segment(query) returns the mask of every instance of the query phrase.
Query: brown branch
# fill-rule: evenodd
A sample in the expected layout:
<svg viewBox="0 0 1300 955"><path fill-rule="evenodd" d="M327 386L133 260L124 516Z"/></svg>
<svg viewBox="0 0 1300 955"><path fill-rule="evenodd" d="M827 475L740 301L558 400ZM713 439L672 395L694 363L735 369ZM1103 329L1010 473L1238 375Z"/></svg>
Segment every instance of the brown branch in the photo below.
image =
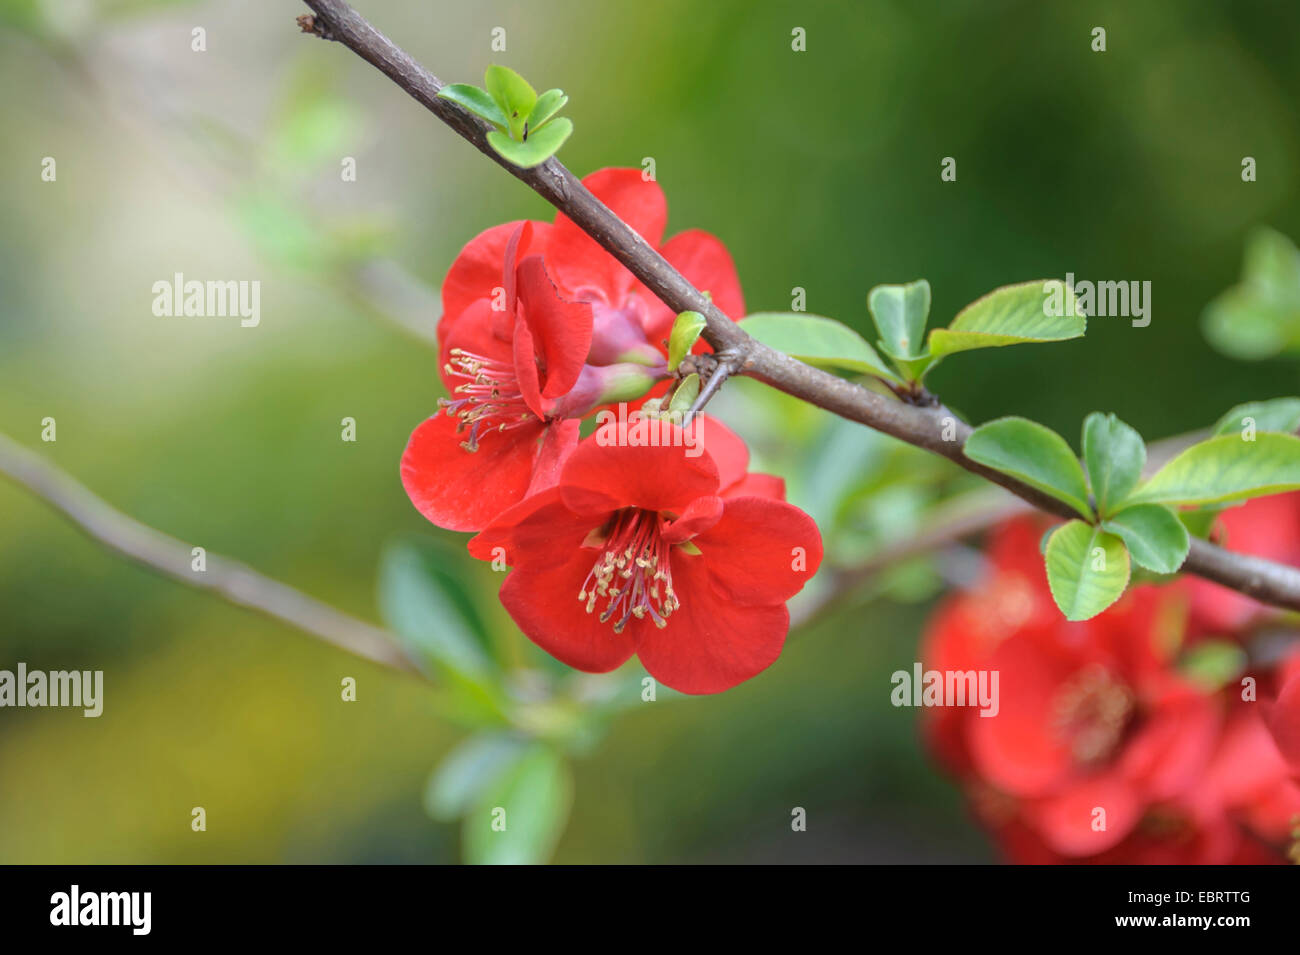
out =
<svg viewBox="0 0 1300 955"><path fill-rule="evenodd" d="M192 570L192 546L151 528L117 510L44 458L0 433L0 471L50 504L90 537L138 563L191 586L216 593L227 600L264 613L363 659L415 674L418 668L406 657L394 635L321 602L285 584L269 578L236 561L207 552L205 571Z"/></svg>
<svg viewBox="0 0 1300 955"><path fill-rule="evenodd" d="M717 352L726 352L736 360L736 371L846 418L942 456L1008 490L1043 511L1065 518L1077 517L1069 506L1015 479L970 460L962 452L971 428L941 404L925 408L897 401L810 366L755 341L724 314L643 239L596 198L566 167L553 157L531 170L517 167L493 151L486 142L487 124L437 94L444 84L374 28L343 0L304 0L316 14L308 29L317 35L343 44L383 73L484 154L551 203L621 262L674 312L694 310L706 318L705 337ZM1195 538L1182 570L1217 582L1268 603L1300 611L1300 570L1227 550Z"/></svg>

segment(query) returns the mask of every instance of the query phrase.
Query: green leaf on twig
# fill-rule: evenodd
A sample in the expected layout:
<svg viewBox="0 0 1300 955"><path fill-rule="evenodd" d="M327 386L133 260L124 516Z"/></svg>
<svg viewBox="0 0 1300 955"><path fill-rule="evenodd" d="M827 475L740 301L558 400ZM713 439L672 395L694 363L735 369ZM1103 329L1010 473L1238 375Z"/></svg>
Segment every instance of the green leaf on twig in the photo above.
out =
<svg viewBox="0 0 1300 955"><path fill-rule="evenodd" d="M763 344L813 365L870 375L901 384L899 375L888 367L868 342L848 326L828 318L805 313L754 313L738 323L746 332Z"/></svg>
<svg viewBox="0 0 1300 955"><path fill-rule="evenodd" d="M1046 565L1049 584L1055 602L1069 621L1081 621L1096 616L1119 599L1128 583L1130 570L1129 556L1121 539L1079 520L1072 520L1056 530L1049 539L1046 550Z"/></svg>
<svg viewBox="0 0 1300 955"><path fill-rule="evenodd" d="M1013 477L1068 504L1090 521L1093 515L1088 502L1088 491L1082 467L1064 439L1049 428L1024 418L1008 417L987 423L974 430L965 442L964 453L972 460Z"/></svg>

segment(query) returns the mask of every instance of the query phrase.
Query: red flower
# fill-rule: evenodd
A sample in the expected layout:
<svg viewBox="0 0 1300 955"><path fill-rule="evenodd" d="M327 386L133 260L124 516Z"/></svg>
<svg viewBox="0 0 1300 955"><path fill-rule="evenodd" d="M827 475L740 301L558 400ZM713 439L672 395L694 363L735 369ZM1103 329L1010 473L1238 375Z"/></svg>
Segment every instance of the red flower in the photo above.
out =
<svg viewBox="0 0 1300 955"><path fill-rule="evenodd" d="M562 300L546 273L542 256L534 254L534 224L511 224L512 232L500 250L502 264L491 290L484 287L503 234L500 227L476 239L457 260L443 288L447 309L440 324L443 381L452 397L441 402L443 412L427 420L414 431L401 462L402 481L415 507L436 525L455 530L476 530L524 496L553 482L555 467L577 443L577 421L567 421L563 403L582 379L592 331L590 306ZM503 299L504 310L493 309L493 295Z"/></svg>
<svg viewBox="0 0 1300 955"><path fill-rule="evenodd" d="M568 297L592 304L596 331L592 362L598 363L650 345L660 350L676 316L630 272L568 218L558 214L545 254L549 270ZM667 202L657 182L645 180L640 169L606 168L589 175L582 181L593 194L629 225L699 290L706 291L723 313L736 320L745 317L744 299L732 258L722 241L700 230L687 230L662 243L667 219Z"/></svg>
<svg viewBox="0 0 1300 955"><path fill-rule="evenodd" d="M687 693L719 693L757 674L778 658L790 623L785 604L817 570L823 549L816 526L806 514L783 501L780 480L745 474L748 453L741 441L712 419L702 419L687 432L654 420L660 438L647 447L628 425L607 424L582 443L563 466L556 486L517 505L469 543L472 554L487 560L504 553L512 569L501 589L501 601L524 633L539 646L570 666L589 672L612 671L635 653L652 676L671 687ZM697 440L707 435L707 451Z"/></svg>
<svg viewBox="0 0 1300 955"><path fill-rule="evenodd" d="M929 627L921 655L927 667L943 671L991 670L999 672L1000 706L992 717L962 706L927 711L924 726L934 750L966 787L976 811L1012 859L1023 862L1256 861L1287 840L1287 816L1300 811L1300 788L1286 780L1287 769L1264 727L1262 709L1234 698L1235 684L1216 694L1184 679L1175 663L1188 631L1189 587L1137 587L1112 609L1086 623L1068 623L1055 614L1037 546L1042 527L1034 520L1016 520L996 530L991 546L992 571L978 593L956 595L942 606Z"/></svg>
<svg viewBox="0 0 1300 955"><path fill-rule="evenodd" d="M577 442L577 420L603 403L642 399L667 371L662 341L669 333L674 315L618 262L563 215L556 223L514 222L488 229L467 244L450 268L442 287L443 313L437 326L443 382L453 396L412 434L401 465L403 484L416 508L436 525L453 530L479 530L500 512L553 483L558 467ZM743 317L744 307L734 266L723 244L705 233L691 230L667 242L660 251L734 318ZM658 248L666 217L666 203L658 184L644 181L637 169L605 169L583 181L651 244Z"/></svg>
<svg viewBox="0 0 1300 955"><path fill-rule="evenodd" d="M1300 567L1300 491L1252 499L1244 505L1227 508L1218 520L1216 539L1229 549ZM1241 593L1194 576L1188 579L1193 597L1194 614L1207 630L1221 632L1239 629L1277 612Z"/></svg>

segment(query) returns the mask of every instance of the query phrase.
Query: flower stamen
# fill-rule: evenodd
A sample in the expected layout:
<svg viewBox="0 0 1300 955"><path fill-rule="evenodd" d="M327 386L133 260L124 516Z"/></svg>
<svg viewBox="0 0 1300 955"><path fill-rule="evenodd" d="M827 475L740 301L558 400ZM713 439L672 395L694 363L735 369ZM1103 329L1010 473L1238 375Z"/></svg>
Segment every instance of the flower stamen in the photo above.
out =
<svg viewBox="0 0 1300 955"><path fill-rule="evenodd" d="M524 399L513 365L456 348L450 351L450 359L445 368L447 375L464 381L452 389L453 399L439 399L439 405L450 415L458 418L457 431L468 431L468 435L461 445L468 452L478 451L480 438L488 433L507 431L519 427L535 416Z"/></svg>
<svg viewBox="0 0 1300 955"><path fill-rule="evenodd" d="M668 617L681 605L672 586L670 546L663 541L660 532L660 521L658 513L638 508L624 508L611 519L607 533L595 538L602 550L578 594L578 599L585 602L586 613L594 613L600 600L606 602L599 619L603 623L613 622L614 633L621 633L630 619L650 619L658 629L666 627Z"/></svg>

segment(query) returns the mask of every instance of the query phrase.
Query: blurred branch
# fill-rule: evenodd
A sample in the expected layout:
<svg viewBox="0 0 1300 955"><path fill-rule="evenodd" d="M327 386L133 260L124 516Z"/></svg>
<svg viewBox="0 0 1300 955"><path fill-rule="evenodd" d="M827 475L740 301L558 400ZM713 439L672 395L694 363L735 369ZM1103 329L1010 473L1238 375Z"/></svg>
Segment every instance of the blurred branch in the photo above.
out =
<svg viewBox="0 0 1300 955"><path fill-rule="evenodd" d="M211 591L231 602L262 612L361 658L406 672L420 673L401 650L396 635L354 617L233 560L207 552L205 571L193 571L191 546L123 514L44 458L0 433L0 472L47 502L87 534L110 549L145 566L198 589Z"/></svg>
<svg viewBox="0 0 1300 955"><path fill-rule="evenodd" d="M1077 516L1070 506L1012 477L968 459L962 449L972 429L941 403L923 407L890 398L804 363L755 341L671 265L634 230L597 199L555 156L534 168L520 168L494 152L486 141L489 125L438 94L444 84L373 27L343 0L304 0L316 15L297 18L302 31L342 44L383 73L496 164L532 188L588 234L636 276L674 312L697 311L708 323L704 335L726 366L812 404L949 459L961 467L1003 487L1042 511L1070 520ZM1225 550L1195 537L1182 571L1197 574L1268 603L1300 611L1300 569Z"/></svg>

